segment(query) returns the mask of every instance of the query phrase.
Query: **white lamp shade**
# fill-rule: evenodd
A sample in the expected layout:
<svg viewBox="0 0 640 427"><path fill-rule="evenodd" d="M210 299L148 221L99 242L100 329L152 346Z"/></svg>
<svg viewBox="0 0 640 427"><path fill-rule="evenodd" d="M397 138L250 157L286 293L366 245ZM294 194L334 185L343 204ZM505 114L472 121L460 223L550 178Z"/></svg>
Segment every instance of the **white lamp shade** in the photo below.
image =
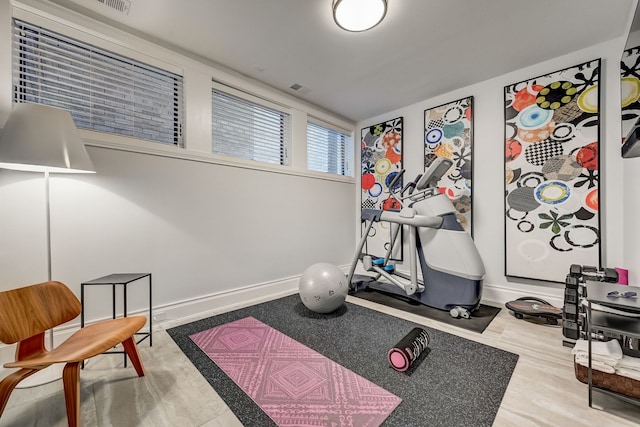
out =
<svg viewBox="0 0 640 427"><path fill-rule="evenodd" d="M95 169L77 129L69 112L57 108L36 104L21 103L15 104L0 136L0 168L29 171L48 171L54 173L93 173Z"/></svg>
<svg viewBox="0 0 640 427"><path fill-rule="evenodd" d="M387 0L334 0L333 5L333 11L334 19L338 26L348 31L356 32L365 31L374 27L380 23L386 14L387 8Z"/></svg>

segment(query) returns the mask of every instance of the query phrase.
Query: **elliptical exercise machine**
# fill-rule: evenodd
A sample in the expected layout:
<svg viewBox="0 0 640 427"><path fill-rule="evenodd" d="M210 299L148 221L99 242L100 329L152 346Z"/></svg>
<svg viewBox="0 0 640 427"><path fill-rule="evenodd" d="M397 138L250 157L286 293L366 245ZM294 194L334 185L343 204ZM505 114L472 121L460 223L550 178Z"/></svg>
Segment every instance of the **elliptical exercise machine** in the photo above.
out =
<svg viewBox="0 0 640 427"><path fill-rule="evenodd" d="M398 184L404 172L400 172L389 186L391 196L401 205L399 210L362 209L361 221L366 225L351 264L347 280L354 292L369 288L408 297L430 307L450 311L451 316L469 318L471 313L479 307L482 291L482 280L485 274L484 266L472 238L461 226L455 216L455 208L447 196L439 193L436 184L454 163L449 158L437 158L424 173L400 190ZM391 237L384 257L378 257L362 252L373 223L380 221L390 222ZM394 265L389 263L400 232L403 227L408 231L408 253L409 269L408 273L397 271ZM375 276L353 282L357 261L362 261L363 270L375 272ZM418 278L418 260L423 280Z"/></svg>

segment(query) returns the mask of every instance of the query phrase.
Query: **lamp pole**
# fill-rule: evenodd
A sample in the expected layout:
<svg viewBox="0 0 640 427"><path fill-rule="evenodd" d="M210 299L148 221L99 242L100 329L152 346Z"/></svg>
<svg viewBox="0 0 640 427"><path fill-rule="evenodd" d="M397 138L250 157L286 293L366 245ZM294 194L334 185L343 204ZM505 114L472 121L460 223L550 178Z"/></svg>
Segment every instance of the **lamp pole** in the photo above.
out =
<svg viewBox="0 0 640 427"><path fill-rule="evenodd" d="M44 171L45 191L46 226L45 230L46 234L46 247L47 269L47 281L51 281L52 279L51 233L51 220L50 197L50 173L48 169ZM54 345L54 333L53 328L49 330L49 350L53 349Z"/></svg>
<svg viewBox="0 0 640 427"><path fill-rule="evenodd" d="M68 111L40 104L24 103L15 104L0 136L0 168L36 172L44 172L45 184L45 208L47 280L52 281L51 213L50 198L50 173L93 173L95 170L71 116ZM50 382L61 378L63 365L55 364L20 383L21 387L30 387ZM49 329L48 351L54 349L54 330Z"/></svg>

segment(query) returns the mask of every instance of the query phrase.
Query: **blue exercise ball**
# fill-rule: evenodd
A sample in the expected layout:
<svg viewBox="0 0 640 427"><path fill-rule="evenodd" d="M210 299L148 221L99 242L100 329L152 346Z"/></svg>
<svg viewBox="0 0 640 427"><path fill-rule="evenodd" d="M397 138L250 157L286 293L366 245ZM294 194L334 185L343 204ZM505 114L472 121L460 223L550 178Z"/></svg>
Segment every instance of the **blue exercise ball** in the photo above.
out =
<svg viewBox="0 0 640 427"><path fill-rule="evenodd" d="M307 268L302 275L299 284L299 291L300 297L304 305L309 309L318 313L330 313L340 307L344 302L348 293L348 286L345 274L335 265L328 263L316 263Z"/></svg>

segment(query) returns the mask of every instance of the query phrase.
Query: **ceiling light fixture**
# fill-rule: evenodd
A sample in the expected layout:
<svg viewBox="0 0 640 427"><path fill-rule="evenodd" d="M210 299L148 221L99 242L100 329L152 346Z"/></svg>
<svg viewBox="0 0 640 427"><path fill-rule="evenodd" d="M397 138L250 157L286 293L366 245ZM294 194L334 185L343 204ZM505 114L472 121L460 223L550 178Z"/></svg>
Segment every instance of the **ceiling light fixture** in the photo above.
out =
<svg viewBox="0 0 640 427"><path fill-rule="evenodd" d="M387 0L333 0L333 16L335 21L338 26L347 31L358 32L369 30L379 24L385 16L387 11Z"/></svg>

